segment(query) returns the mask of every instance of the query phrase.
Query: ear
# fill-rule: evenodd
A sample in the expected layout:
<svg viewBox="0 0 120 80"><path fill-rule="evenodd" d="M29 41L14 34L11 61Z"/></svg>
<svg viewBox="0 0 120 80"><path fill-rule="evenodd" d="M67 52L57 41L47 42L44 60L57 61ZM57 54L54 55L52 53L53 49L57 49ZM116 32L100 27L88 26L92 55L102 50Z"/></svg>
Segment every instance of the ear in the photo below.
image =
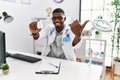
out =
<svg viewBox="0 0 120 80"><path fill-rule="evenodd" d="M66 21L66 17L64 17L64 21Z"/></svg>

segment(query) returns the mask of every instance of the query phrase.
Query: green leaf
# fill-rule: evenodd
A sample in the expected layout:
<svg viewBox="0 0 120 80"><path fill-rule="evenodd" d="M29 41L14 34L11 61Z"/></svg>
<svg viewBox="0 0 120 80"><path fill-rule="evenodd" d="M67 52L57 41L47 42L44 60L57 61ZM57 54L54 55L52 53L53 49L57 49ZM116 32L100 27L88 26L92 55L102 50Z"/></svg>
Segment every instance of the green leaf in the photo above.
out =
<svg viewBox="0 0 120 80"><path fill-rule="evenodd" d="M115 0L111 2L111 5L115 6L119 6L120 5L120 1L119 0Z"/></svg>
<svg viewBox="0 0 120 80"><path fill-rule="evenodd" d="M0 66L2 70L10 69L9 68L9 67L7 63L4 63Z"/></svg>
<svg viewBox="0 0 120 80"><path fill-rule="evenodd" d="M116 21L112 20L109 22L112 23Z"/></svg>

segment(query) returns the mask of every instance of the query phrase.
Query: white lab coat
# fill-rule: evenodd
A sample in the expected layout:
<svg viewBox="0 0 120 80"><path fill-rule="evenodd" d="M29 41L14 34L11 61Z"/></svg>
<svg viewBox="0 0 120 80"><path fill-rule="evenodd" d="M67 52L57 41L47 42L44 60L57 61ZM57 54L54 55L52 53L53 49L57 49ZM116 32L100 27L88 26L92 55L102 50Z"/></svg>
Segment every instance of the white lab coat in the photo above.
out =
<svg viewBox="0 0 120 80"><path fill-rule="evenodd" d="M78 48L81 44L82 41L80 41L77 45L73 47L72 44L73 40L75 36L72 32L70 28L66 27L68 28L66 28L63 30L62 39L62 47L64 54L68 61L69 60L76 61L75 48ZM44 28L40 31L40 35L38 40L42 38L46 38L45 46L44 47L42 51L42 54L40 55L47 56L50 50L50 47L49 47L52 42L54 41L56 34L55 28L53 24L52 27L48 26Z"/></svg>

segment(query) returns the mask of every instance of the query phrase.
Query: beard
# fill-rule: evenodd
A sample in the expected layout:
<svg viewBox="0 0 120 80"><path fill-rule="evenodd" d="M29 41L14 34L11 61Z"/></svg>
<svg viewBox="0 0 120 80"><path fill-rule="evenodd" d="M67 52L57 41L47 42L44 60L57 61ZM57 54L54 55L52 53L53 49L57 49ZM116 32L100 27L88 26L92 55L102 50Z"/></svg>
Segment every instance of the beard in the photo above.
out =
<svg viewBox="0 0 120 80"><path fill-rule="evenodd" d="M57 32L61 32L63 30L64 26L55 26Z"/></svg>

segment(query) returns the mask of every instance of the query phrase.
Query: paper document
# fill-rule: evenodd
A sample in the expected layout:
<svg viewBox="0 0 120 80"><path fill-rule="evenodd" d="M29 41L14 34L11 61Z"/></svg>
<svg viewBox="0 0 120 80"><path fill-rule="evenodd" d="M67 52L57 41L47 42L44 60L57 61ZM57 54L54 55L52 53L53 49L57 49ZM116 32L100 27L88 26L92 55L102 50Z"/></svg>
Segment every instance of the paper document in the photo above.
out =
<svg viewBox="0 0 120 80"><path fill-rule="evenodd" d="M39 28L43 28L43 24L42 21L37 21L37 27Z"/></svg>
<svg viewBox="0 0 120 80"><path fill-rule="evenodd" d="M45 59L47 60L42 60L41 64L39 66L36 71L37 74L58 74L60 69L60 64L61 64L60 60L52 59Z"/></svg>

